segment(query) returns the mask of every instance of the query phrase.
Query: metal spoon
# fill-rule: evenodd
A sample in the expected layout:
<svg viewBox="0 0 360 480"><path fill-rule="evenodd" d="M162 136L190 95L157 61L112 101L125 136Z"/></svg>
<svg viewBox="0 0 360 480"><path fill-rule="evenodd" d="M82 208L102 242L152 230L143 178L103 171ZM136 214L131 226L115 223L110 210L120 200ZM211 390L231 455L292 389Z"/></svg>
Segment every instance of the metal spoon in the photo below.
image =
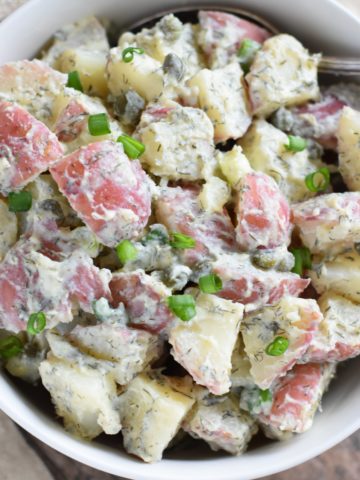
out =
<svg viewBox="0 0 360 480"><path fill-rule="evenodd" d="M275 35L280 33L279 29L262 17L255 14L244 9L235 7L209 6L200 5L197 9L195 5L191 9L188 7L183 7L165 10L144 18L128 26L125 31L139 31L143 28L150 28L165 15L173 13L183 21L186 22L197 23L198 10L214 10L232 14L253 22L269 31ZM318 67L319 72L326 74L351 76L352 75L360 75L360 59L348 57L323 56Z"/></svg>

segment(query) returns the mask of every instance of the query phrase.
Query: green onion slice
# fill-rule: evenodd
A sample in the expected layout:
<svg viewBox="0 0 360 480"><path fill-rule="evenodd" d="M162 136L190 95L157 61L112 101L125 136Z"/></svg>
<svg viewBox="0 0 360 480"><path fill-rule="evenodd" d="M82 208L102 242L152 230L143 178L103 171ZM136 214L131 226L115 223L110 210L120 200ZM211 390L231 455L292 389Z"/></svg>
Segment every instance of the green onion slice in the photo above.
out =
<svg viewBox="0 0 360 480"><path fill-rule="evenodd" d="M196 305L195 300L193 296L188 294L181 295L173 295L168 297L167 302L169 309L178 317L183 321L188 321L192 319L196 314Z"/></svg>
<svg viewBox="0 0 360 480"><path fill-rule="evenodd" d="M178 249L183 249L194 248L196 244L196 241L190 236L184 234L173 232L170 235L170 242L171 247Z"/></svg>
<svg viewBox="0 0 360 480"><path fill-rule="evenodd" d="M121 263L124 264L137 258L138 253L136 248L131 241L127 240L124 240L118 244L116 248L117 255Z"/></svg>
<svg viewBox="0 0 360 480"><path fill-rule="evenodd" d="M23 345L19 338L15 336L10 336L0 340L0 357L4 359L8 359L21 353L23 349Z"/></svg>
<svg viewBox="0 0 360 480"><path fill-rule="evenodd" d="M328 187L330 183L330 172L327 167L323 167L310 174L305 177L305 183L307 188L312 192L318 192L325 191Z"/></svg>
<svg viewBox="0 0 360 480"><path fill-rule="evenodd" d="M250 66L254 59L256 52L261 48L261 44L249 38L245 38L242 42L238 50L237 55L241 66L245 74L249 72Z"/></svg>
<svg viewBox="0 0 360 480"><path fill-rule="evenodd" d="M125 48L122 52L122 60L126 63L131 63L134 57L134 53L140 54L144 54L144 49L135 47L127 47L129 48Z"/></svg>
<svg viewBox="0 0 360 480"><path fill-rule="evenodd" d="M219 292L222 288L223 287L221 278L218 275L214 274L209 274L203 276L199 278L199 287L202 292L206 293L211 294Z"/></svg>
<svg viewBox="0 0 360 480"><path fill-rule="evenodd" d="M122 135L118 137L117 142L123 143L122 144L125 152L128 157L132 159L136 159L138 158L144 153L145 149L145 145L139 141L138 141L130 136L126 135Z"/></svg>
<svg viewBox="0 0 360 480"><path fill-rule="evenodd" d="M165 245L169 243L169 239L167 235L163 230L157 229L153 229L142 239L142 243L145 245L149 243L150 242L158 242L163 245Z"/></svg>
<svg viewBox="0 0 360 480"><path fill-rule="evenodd" d="M273 342L268 345L265 350L266 354L270 356L280 356L284 354L288 348L289 344L289 340L283 336L279 336L275 338Z"/></svg>
<svg viewBox="0 0 360 480"><path fill-rule="evenodd" d="M9 193L8 198L8 205L9 211L14 212L24 212L30 210L30 209L32 205L32 196L30 192L26 191L21 191L23 192L13 192Z"/></svg>
<svg viewBox="0 0 360 480"><path fill-rule="evenodd" d="M285 148L289 151L294 152L300 152L306 149L307 145L307 140L299 136L288 135L288 144L285 144Z"/></svg>
<svg viewBox="0 0 360 480"><path fill-rule="evenodd" d="M27 327L27 332L32 335L36 335L40 333L45 329L46 325L46 317L44 313L40 311L41 312L33 313L31 314L28 320Z"/></svg>
<svg viewBox="0 0 360 480"><path fill-rule="evenodd" d="M264 403L272 401L272 394L270 390L269 389L263 390L260 389L259 394L261 402L265 402Z"/></svg>
<svg viewBox="0 0 360 480"><path fill-rule="evenodd" d="M295 263L292 272L297 274L301 276L303 274L303 270L306 269L311 269L312 267L312 263L311 254L310 250L306 247L303 247L299 248L290 248L290 251L293 255L295 259Z"/></svg>
<svg viewBox="0 0 360 480"><path fill-rule="evenodd" d="M81 92L83 92L83 87L80 78L79 72L77 71L72 71L68 73L68 77L67 84L66 86L72 88Z"/></svg>
<svg viewBox="0 0 360 480"><path fill-rule="evenodd" d="M107 134L110 134L111 132L109 121L107 116L106 113L100 113L93 115L89 115L88 120L88 129L91 135L94 136L99 136Z"/></svg>

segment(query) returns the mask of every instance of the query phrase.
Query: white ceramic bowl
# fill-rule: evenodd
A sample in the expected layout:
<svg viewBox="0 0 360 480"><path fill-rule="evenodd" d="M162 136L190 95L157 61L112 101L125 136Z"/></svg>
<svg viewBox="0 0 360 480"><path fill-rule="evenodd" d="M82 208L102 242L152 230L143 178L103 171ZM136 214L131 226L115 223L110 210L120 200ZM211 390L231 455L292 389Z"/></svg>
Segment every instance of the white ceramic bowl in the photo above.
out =
<svg viewBox="0 0 360 480"><path fill-rule="evenodd" d="M113 446L80 441L67 434L53 416L42 409L37 396L0 373L0 408L16 422L48 445L77 460L100 470L136 480L230 480L249 480L281 471L303 462L317 455L341 441L360 427L360 412L358 405L360 394L360 385L358 378L359 358L339 368L338 378L332 385L324 401L322 414L318 414L313 429L285 443L272 443L250 451L238 458L223 456L166 459L157 464L147 465L125 454L115 439ZM90 14L105 16L121 25L125 25L145 15L174 6L195 5L191 0L32 0L0 25L0 64L13 60L32 57L52 34L55 30L64 24ZM322 51L329 54L357 54L360 43L360 22L331 0L304 0L294 3L284 0L235 0L226 2L230 5L242 6L265 15L283 30L294 34L314 51ZM197 5L222 4L222 0L196 0Z"/></svg>

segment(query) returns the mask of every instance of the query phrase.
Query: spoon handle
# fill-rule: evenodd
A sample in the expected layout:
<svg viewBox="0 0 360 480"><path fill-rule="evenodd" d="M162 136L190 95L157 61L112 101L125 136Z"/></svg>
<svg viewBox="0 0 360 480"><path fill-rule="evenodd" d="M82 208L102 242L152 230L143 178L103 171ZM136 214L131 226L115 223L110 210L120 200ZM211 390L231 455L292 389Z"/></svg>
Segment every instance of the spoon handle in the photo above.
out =
<svg viewBox="0 0 360 480"><path fill-rule="evenodd" d="M319 72L327 74L340 75L351 76L360 75L360 60L356 58L345 58L329 56L325 56L321 58L319 66Z"/></svg>

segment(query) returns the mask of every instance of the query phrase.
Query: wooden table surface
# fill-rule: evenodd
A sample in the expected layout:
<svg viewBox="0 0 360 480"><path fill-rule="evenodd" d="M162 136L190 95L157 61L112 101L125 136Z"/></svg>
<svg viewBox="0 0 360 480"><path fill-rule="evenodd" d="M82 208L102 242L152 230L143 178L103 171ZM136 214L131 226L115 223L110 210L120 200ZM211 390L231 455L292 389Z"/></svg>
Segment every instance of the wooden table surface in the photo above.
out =
<svg viewBox="0 0 360 480"><path fill-rule="evenodd" d="M53 450L18 427L0 412L0 480L104 480L118 479L120 478L100 472L76 462ZM266 480L360 480L360 430L342 443L320 456L304 464L290 470L262 479ZM27 0L0 0L0 20L26 1ZM343 4L360 16L360 0L338 0Z"/></svg>

